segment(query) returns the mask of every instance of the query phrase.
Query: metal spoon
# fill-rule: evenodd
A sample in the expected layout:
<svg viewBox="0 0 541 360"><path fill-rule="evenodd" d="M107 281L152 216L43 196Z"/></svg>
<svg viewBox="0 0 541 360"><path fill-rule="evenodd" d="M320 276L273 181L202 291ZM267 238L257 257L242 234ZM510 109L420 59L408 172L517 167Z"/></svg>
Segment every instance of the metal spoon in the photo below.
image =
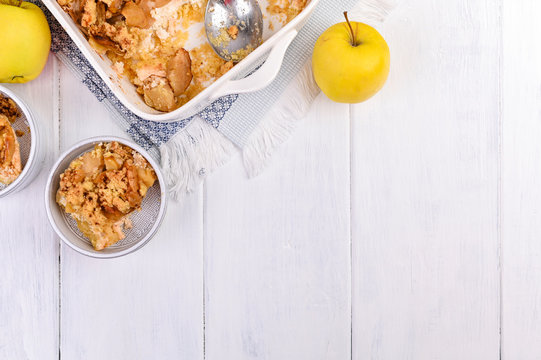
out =
<svg viewBox="0 0 541 360"><path fill-rule="evenodd" d="M211 46L220 57L227 61L239 62L262 43L263 35L263 18L260 6L256 0L209 0L207 6L205 16L205 26L207 37Z"/></svg>

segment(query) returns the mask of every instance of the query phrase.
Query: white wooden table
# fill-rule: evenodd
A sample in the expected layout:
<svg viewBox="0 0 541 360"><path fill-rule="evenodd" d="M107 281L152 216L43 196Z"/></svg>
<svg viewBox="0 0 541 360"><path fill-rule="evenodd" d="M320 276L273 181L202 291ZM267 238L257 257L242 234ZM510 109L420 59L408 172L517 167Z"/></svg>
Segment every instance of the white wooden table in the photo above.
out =
<svg viewBox="0 0 541 360"><path fill-rule="evenodd" d="M171 203L159 235L139 252L120 259L103 261L83 257L60 243L47 222L42 199L46 170L25 192L0 200L0 359L309 359L541 359L541 83L540 0L411 0L400 5L382 29L392 51L392 73L384 90L369 102L354 106L334 104L321 95L291 140L277 154L271 167L258 178L247 180L238 157L211 175L200 189L182 203ZM42 76L31 84L10 86L34 108L48 133L47 169L63 149L86 137L109 134L123 136L99 101L52 56Z"/></svg>

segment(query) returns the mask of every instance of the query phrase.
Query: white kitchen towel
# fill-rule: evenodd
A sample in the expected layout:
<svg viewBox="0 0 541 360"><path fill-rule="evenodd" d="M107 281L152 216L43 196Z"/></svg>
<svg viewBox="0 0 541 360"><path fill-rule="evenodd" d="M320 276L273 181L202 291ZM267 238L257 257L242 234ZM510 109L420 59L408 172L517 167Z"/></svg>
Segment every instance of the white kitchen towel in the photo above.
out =
<svg viewBox="0 0 541 360"><path fill-rule="evenodd" d="M313 46L320 34L328 27L343 20L343 11L349 11L351 20L373 24L384 21L399 0L321 0L311 17L292 43L285 56L282 67L276 79L265 89L248 94L230 95L219 99L196 116L171 123L157 123L139 118L120 103L97 74L54 18L46 11L53 35L52 50L87 86L110 111L121 127L140 145L149 150L152 155L160 159L172 196L177 198L195 189L208 173L225 162L234 153L242 150L245 166L250 177L256 175L264 169L275 149L289 137L297 122L305 116L319 90L313 79L310 63Z"/></svg>

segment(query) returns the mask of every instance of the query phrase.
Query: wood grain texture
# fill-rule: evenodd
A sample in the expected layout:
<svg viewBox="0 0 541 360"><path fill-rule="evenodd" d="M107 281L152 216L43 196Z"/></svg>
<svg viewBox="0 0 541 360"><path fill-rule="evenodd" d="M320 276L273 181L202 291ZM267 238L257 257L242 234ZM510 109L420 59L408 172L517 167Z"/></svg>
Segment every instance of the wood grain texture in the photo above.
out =
<svg viewBox="0 0 541 360"><path fill-rule="evenodd" d="M347 106L335 104L322 97L315 102L309 115L292 138L276 156L278 160L261 176L250 180L246 178L239 157L219 170L206 181L205 212L205 274L206 360L235 359L346 359L350 357L350 269L349 192L349 127Z"/></svg>
<svg viewBox="0 0 541 360"><path fill-rule="evenodd" d="M541 85L540 4L538 0L451 0L403 1L381 29L390 46L392 57L391 76L384 90L369 102L348 108L319 97L312 110L263 175L247 180L239 157L209 176L203 188L180 204L171 202L160 232L145 248L125 258L106 261L85 258L59 243L47 221L42 199L46 173L59 153L78 140L97 135L128 136L117 127L106 110L78 80L52 57L40 78L28 84L8 86L25 99L43 122L48 151L43 172L26 191L0 200L0 273L0 359L67 359L207 359L212 360L273 359L386 359L497 360L531 359L541 359L541 204Z"/></svg>
<svg viewBox="0 0 541 360"><path fill-rule="evenodd" d="M370 101L353 108L352 140L353 144L352 173L353 320L353 359L499 359L499 266L498 211L499 117L500 1L455 1L421 0L403 3L385 24L383 32L390 45L392 57L391 77L383 91Z"/></svg>
<svg viewBox="0 0 541 360"><path fill-rule="evenodd" d="M502 259L503 263L502 278L502 359L541 359L541 186L541 82L541 45L537 37L541 32L541 23L535 14L541 14L541 2L534 0L511 1L504 0L503 33L503 46L504 52L503 65L502 174Z"/></svg>
<svg viewBox="0 0 541 360"><path fill-rule="evenodd" d="M28 84L20 85L8 85L32 110L40 124L47 155L44 161L43 170L36 180L21 192L0 199L0 238L2 246L0 253L0 272L2 276L0 280L0 359L58 359L58 242L47 220L43 199L44 175L53 162L58 144L57 130L58 124L58 83L56 59L51 56L44 71L40 77Z"/></svg>
<svg viewBox="0 0 541 360"><path fill-rule="evenodd" d="M66 246L62 246L61 268L62 272L61 303L61 350L63 359L203 359L203 299L202 192L189 196L182 204L171 202L160 232L141 250L122 258L110 260L90 259L76 253ZM107 111L79 81L63 67L61 89L62 99L61 125L62 149L81 139L97 135L107 135L127 136L114 123Z"/></svg>

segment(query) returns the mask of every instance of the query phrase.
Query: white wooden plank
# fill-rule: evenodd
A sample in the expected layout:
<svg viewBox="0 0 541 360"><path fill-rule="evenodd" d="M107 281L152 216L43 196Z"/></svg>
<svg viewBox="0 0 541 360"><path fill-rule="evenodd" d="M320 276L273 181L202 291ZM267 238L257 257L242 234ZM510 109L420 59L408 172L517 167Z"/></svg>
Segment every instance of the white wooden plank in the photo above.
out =
<svg viewBox="0 0 541 360"><path fill-rule="evenodd" d="M353 144L352 175L353 359L499 359L498 162L499 111L500 1L455 1L421 0L403 3L385 24L383 32L390 45L392 61L391 76L384 90L369 102L354 106L352 133Z"/></svg>
<svg viewBox="0 0 541 360"><path fill-rule="evenodd" d="M43 192L47 170L51 165L58 147L57 131L58 127L58 88L56 59L51 56L44 71L38 79L26 84L8 86L21 97L32 110L40 123L45 143L44 149L47 153L42 172L31 185L20 192L9 196L0 200L0 237L2 244L0 255L0 272L2 276L0 283L0 359L58 359L58 243L48 223L43 202Z"/></svg>
<svg viewBox="0 0 541 360"><path fill-rule="evenodd" d="M157 236L141 250L120 259L108 260L90 259L76 253L62 245L61 272L62 283L61 294L61 356L70 359L203 359L203 304L202 207L202 192L189 197L181 204L170 202L167 215ZM83 138L98 135L108 135L127 136L113 122L106 110L93 96L67 69L62 68L61 79L62 110L61 115L61 143L64 148Z"/></svg>
<svg viewBox="0 0 541 360"><path fill-rule="evenodd" d="M247 179L239 157L211 175L206 182L205 211L205 350L207 360L236 359L345 359L350 357L350 244L349 217L349 117L347 106L334 104L324 98L318 98L310 114L287 144L277 153L273 164L265 173L254 179Z"/></svg>
<svg viewBox="0 0 541 360"><path fill-rule="evenodd" d="M541 180L541 101L540 92L541 70L541 46L538 37L541 32L541 24L538 19L541 9L541 3L536 0L511 1L506 0L503 5L505 10L503 18L503 78L502 161L502 316L502 359L541 359L541 243L540 239L541 229L540 213L541 201L541 190L539 184Z"/></svg>

